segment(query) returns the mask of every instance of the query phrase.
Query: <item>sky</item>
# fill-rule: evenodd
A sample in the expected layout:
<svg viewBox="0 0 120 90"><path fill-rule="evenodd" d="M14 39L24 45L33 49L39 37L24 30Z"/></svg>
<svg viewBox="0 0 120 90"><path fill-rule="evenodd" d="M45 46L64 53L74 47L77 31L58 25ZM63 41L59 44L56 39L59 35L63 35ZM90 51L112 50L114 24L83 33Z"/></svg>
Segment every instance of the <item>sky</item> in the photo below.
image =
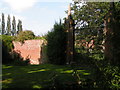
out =
<svg viewBox="0 0 120 90"><path fill-rule="evenodd" d="M62 21L64 17L67 17L67 14L64 12L69 9L68 8L69 3L73 2L71 1L73 0L0 0L0 14L4 13L6 18L5 19L7 22L7 17L9 13L11 17L11 21L12 21L12 17L14 16L16 17L16 21L18 21L18 19L22 20L23 30L29 30L33 31L35 35L43 35L45 34L52 29L55 22L55 21L59 21L59 19L62 19Z"/></svg>

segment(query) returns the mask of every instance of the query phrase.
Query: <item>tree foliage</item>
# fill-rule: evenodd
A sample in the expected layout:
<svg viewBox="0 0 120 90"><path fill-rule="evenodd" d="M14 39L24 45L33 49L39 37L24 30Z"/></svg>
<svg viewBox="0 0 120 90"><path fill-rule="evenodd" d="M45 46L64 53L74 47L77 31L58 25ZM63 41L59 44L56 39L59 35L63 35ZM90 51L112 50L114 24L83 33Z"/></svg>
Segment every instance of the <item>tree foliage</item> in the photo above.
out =
<svg viewBox="0 0 120 90"><path fill-rule="evenodd" d="M76 23L80 29L81 25L84 26L82 27L87 26L92 27L90 26L94 27L98 27L102 25L103 24L104 16L108 11L109 9L109 3L105 2L104 3L102 2L85 2L87 3L83 3L82 7L80 3L75 3L73 4L73 8L71 8L75 11L74 12L73 16L76 21Z"/></svg>
<svg viewBox="0 0 120 90"><path fill-rule="evenodd" d="M16 23L15 16L13 16L12 25L12 36L16 35Z"/></svg>
<svg viewBox="0 0 120 90"><path fill-rule="evenodd" d="M14 15L12 19L12 23L11 24L11 19L10 15L8 15L7 20L7 26L5 20L5 16L3 12L2 15L1 14L2 18L1 22L2 20L1 24L1 28L0 26L2 36L3 35L7 35L11 36L18 35L16 34L23 30L22 25L22 21L20 20L18 20L17 29L16 26L16 20ZM5 27L6 25L6 29Z"/></svg>
<svg viewBox="0 0 120 90"><path fill-rule="evenodd" d="M64 27L62 23L61 24L61 20L59 23L55 23L53 28L52 31L48 32L47 37L47 50L48 60L51 62L49 63L61 65L66 63L65 58L66 54L65 56L66 46L66 38L64 30Z"/></svg>
<svg viewBox="0 0 120 90"><path fill-rule="evenodd" d="M120 52L119 53L120 49L119 47L120 45L119 41L120 37L120 33L119 35L120 31L119 28L120 30L120 9L117 8L113 2L111 2L110 5L111 6L110 9L109 13L106 15L106 19L105 22L106 20L105 35L105 49L106 47L105 52L106 61L107 60L109 60L108 64L109 63L112 65L120 65L120 60L119 62L120 58L119 56ZM119 5L120 7L120 4L118 4Z"/></svg>
<svg viewBox="0 0 120 90"><path fill-rule="evenodd" d="M85 39L89 46L90 41L93 40L94 40L94 43L95 47L93 51L92 49L93 53L96 49L98 53L99 52L103 53L104 45L103 46L105 38L104 29L103 30L104 26L104 21L106 16L109 12L110 8L110 3L106 2L85 2L81 5L80 3L75 3L72 5L72 9L74 12L72 15L75 20L76 24L76 29L79 29L79 31L76 31L76 43L82 42L81 41ZM116 14L116 18L117 18L119 19L115 19L119 21L120 4L116 2L115 5L115 10L116 10L114 14ZM112 26L111 24L110 26ZM78 46L80 46L79 44ZM117 46L117 43L116 44Z"/></svg>
<svg viewBox="0 0 120 90"><path fill-rule="evenodd" d="M11 20L10 15L8 15L7 22L7 28L6 26L7 35L11 35Z"/></svg>
<svg viewBox="0 0 120 90"><path fill-rule="evenodd" d="M2 43L2 62L3 64L8 63L10 63L12 59L10 53L14 47L13 46L13 42L12 44L13 38L14 37L6 35L2 35L0 39L1 39Z"/></svg>
<svg viewBox="0 0 120 90"><path fill-rule="evenodd" d="M119 44L120 36L120 3L116 2L114 12L110 12L111 8L110 7L110 3L106 2L86 2L81 5L80 3L74 3L72 7L74 13L72 15L75 20L76 24L76 27L74 27L78 30L75 32L76 38L75 37L76 50L78 54L78 58L79 62L81 65L85 64L88 66L97 68L96 69L95 75L96 79L94 81L96 82L96 86L95 87L109 88L116 89L120 88L119 81L120 79L119 74L120 70L119 65L120 65L119 61L120 61L119 57L120 53L120 42ZM104 21L106 16L109 16L109 20L107 19L105 20L109 21L107 27L108 32L110 30L112 31L111 36L109 33L105 34L104 25ZM111 56L109 53L109 57L113 58L111 59L105 59L105 54L104 50L106 50L108 52L107 50L108 48L110 50ZM91 42L91 40L94 40L94 48L87 48ZM103 47L105 42L106 44L106 37L107 39L108 43L107 49Z"/></svg>
<svg viewBox="0 0 120 90"><path fill-rule="evenodd" d="M77 52L80 52L86 54L88 56L95 58L97 55L97 59L103 59L103 40L104 36L103 32L104 24L104 17L105 15L108 11L109 5L108 3L94 2L84 2L83 4L82 2L82 6L80 3L75 3L72 5L72 9L74 13L72 15L75 21L75 29L76 27L75 36L75 45Z"/></svg>
<svg viewBox="0 0 120 90"><path fill-rule="evenodd" d="M22 31L23 30L22 25L22 21L20 20L18 20L18 26L17 24L18 32L17 30L18 33Z"/></svg>
<svg viewBox="0 0 120 90"><path fill-rule="evenodd" d="M15 37L16 42L17 41L24 42L24 40L28 40L36 38L35 37L34 33L31 31L28 30L24 31L18 32L20 33L16 36L18 37Z"/></svg>
<svg viewBox="0 0 120 90"><path fill-rule="evenodd" d="M5 22L4 13L2 13L2 23L1 28L2 26L1 30L2 28L2 35L6 34L5 33Z"/></svg>

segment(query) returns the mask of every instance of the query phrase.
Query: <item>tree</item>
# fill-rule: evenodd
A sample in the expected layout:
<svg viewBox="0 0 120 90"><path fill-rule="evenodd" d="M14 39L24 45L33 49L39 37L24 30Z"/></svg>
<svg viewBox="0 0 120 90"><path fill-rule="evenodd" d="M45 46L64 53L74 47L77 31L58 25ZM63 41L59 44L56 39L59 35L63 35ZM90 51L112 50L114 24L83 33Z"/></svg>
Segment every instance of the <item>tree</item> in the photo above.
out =
<svg viewBox="0 0 120 90"><path fill-rule="evenodd" d="M6 27L7 35L11 35L11 22L10 15L8 15L7 24L7 29Z"/></svg>
<svg viewBox="0 0 120 90"><path fill-rule="evenodd" d="M12 26L12 36L16 35L16 21L14 16L13 15Z"/></svg>
<svg viewBox="0 0 120 90"><path fill-rule="evenodd" d="M109 11L110 6L108 2L84 2L82 5L82 7L80 3L75 2L72 7L72 9L74 12L72 15L76 23L76 29L79 29L79 31L76 31L76 39L79 40L81 39L82 41L82 39L87 40L88 44L90 40L93 39L94 39L96 47L95 49L99 50L100 52L100 50L103 46L102 40L103 42L105 38L104 37L103 32L104 24L104 20L105 16ZM118 3L115 3L116 9L117 10L119 11L120 10L119 5ZM118 16L120 14L117 14L117 18Z"/></svg>
<svg viewBox="0 0 120 90"><path fill-rule="evenodd" d="M6 34L5 33L5 24L4 13L2 13L2 35Z"/></svg>
<svg viewBox="0 0 120 90"><path fill-rule="evenodd" d="M116 8L114 2L111 2L110 5L110 9L108 14L106 15L105 22L106 26L105 24L105 37L106 35L105 42L105 56L109 63L113 65L120 65L120 56L119 58L120 52L119 53L120 49L120 42L119 44L120 36L120 9L116 10L118 9ZM119 5L120 7L120 4Z"/></svg>
<svg viewBox="0 0 120 90"><path fill-rule="evenodd" d="M90 26L95 27L101 26L104 22L103 23L104 16L107 12L109 9L109 3L105 2L104 3L100 2L86 2L82 3L84 5L81 6L81 3L76 3L73 4L72 8L74 11L73 16L76 22L77 28L83 27L85 26L92 27Z"/></svg>
<svg viewBox="0 0 120 90"><path fill-rule="evenodd" d="M95 65L96 67L97 73L96 71L95 78L96 76L97 80L95 80L96 84L98 87L102 87L113 88L115 89L119 88L119 78L115 78L119 76L120 64L120 40L120 3L117 2L113 4L112 2L111 5L115 7L110 7L110 5L111 4L106 2L102 3L96 2L98 3L92 2L87 2L83 4L80 6L82 4L78 3L74 3L73 8L73 12L74 10L73 16L76 22L76 29L79 29L78 33L75 33L77 36L78 43L80 43L84 40L84 45L87 43L85 42L89 43L89 39L92 37L96 39L95 41L96 45L100 46L101 43L102 45L102 41L105 41L104 46L105 46L103 54L104 52L106 59L102 59L97 60L97 54L96 53L91 53L91 56L95 56L91 60L84 57L86 56L90 56L90 53L84 54L82 54L79 59L83 60L82 59L81 57L83 57L84 61L86 61L90 60L91 62L87 64L90 65L91 63L91 67ZM106 22L105 29L107 30L103 30L104 26L104 20ZM81 52L81 48L79 51L80 53L86 53L84 49L84 52ZM103 31L106 34L104 35L103 36ZM117 66L112 66L114 65L119 65ZM81 44L79 44L80 47ZM100 50L101 49L97 50L100 51ZM96 46L95 49L97 48ZM96 54L96 56L93 55L95 55ZM99 72L97 71L101 71ZM93 37L94 36L96 37ZM101 72L102 71L102 74ZM104 77L106 78L103 78ZM99 82L96 82L97 81Z"/></svg>
<svg viewBox="0 0 120 90"><path fill-rule="evenodd" d="M2 34L2 25L0 25L0 34ZM1 20L0 18L0 22L1 24Z"/></svg>
<svg viewBox="0 0 120 90"><path fill-rule="evenodd" d="M2 42L2 63L5 64L9 63L13 61L11 56L10 53L14 47L12 41L13 41L13 37L11 36L6 35L2 35L2 37L0 39Z"/></svg>
<svg viewBox="0 0 120 90"><path fill-rule="evenodd" d="M59 23L55 23L54 26L54 27L51 32L48 32L47 37L47 52L48 60L51 62L49 63L61 65L66 63L66 52L65 54L66 48L66 34L65 33L63 23L62 25L61 20Z"/></svg>
<svg viewBox="0 0 120 90"><path fill-rule="evenodd" d="M27 31L23 31L19 32L19 33L15 39L16 41L20 41L20 42L24 43L24 40L28 40L36 38L35 37L34 33L32 31L26 30Z"/></svg>
<svg viewBox="0 0 120 90"><path fill-rule="evenodd" d="M103 43L102 43L104 35L103 36L104 20L104 15L108 12L109 4L110 3L104 2L106 3L96 2L85 2L77 3L75 2L72 6L73 13L72 14L73 18L75 21L75 30L76 28L75 35L75 47L80 49L79 50L79 51L85 55L93 57L99 54L100 57L99 58L103 57ZM89 45L92 44L92 46ZM76 50L78 51L78 49ZM94 42L91 42L92 41ZM96 54L93 54L94 53Z"/></svg>
<svg viewBox="0 0 120 90"><path fill-rule="evenodd" d="M20 20L18 20L18 25L17 26L18 32L17 30L18 33L22 31L23 30L22 25L22 21Z"/></svg>

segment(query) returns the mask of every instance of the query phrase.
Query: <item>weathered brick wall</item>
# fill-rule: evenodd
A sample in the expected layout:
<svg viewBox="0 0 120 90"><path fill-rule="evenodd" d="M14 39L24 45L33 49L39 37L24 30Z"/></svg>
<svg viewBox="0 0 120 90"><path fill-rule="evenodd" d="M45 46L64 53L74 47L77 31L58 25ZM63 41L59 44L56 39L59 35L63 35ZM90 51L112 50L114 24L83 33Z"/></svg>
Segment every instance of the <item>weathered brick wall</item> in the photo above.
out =
<svg viewBox="0 0 120 90"><path fill-rule="evenodd" d="M24 60L27 58L31 59L30 60L30 64L40 64L41 62L41 56L42 58L41 53L41 47L44 41L42 40L26 40L23 44L19 42L13 41L14 49L14 51L20 54L22 58L23 56Z"/></svg>

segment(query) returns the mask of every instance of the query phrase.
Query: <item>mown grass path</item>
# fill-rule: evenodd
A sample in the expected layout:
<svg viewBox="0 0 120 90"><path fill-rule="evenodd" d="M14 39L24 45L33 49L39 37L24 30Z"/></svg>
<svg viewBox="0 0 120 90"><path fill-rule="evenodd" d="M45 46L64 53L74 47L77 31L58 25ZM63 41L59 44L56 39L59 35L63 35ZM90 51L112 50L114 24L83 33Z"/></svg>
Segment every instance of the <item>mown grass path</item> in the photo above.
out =
<svg viewBox="0 0 120 90"><path fill-rule="evenodd" d="M71 66L64 66L48 64L43 64L41 65L36 65L20 66L4 65L2 67L2 88L47 88L60 87L58 86L62 87L66 87L70 85L71 86L73 84L80 84L81 82L82 81L87 78L93 78L91 77L92 75L89 69L87 68L82 67L78 67L77 74L76 73Z"/></svg>

